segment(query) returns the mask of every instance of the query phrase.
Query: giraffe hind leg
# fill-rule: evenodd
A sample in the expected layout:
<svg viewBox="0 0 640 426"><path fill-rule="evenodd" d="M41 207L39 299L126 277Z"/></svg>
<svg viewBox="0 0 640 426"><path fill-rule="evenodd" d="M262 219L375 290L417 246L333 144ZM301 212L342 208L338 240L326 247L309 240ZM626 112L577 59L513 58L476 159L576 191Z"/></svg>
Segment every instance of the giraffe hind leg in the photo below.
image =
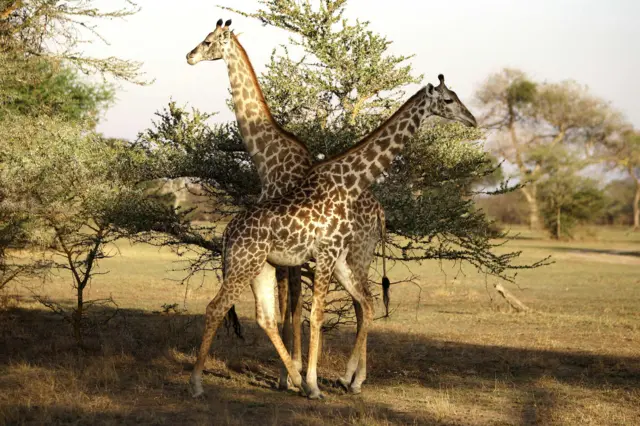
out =
<svg viewBox="0 0 640 426"><path fill-rule="evenodd" d="M282 338L291 353L293 343L292 338L292 326L291 315L289 273L288 268L278 266L276 269L276 274L280 319L282 323ZM282 364L280 371L278 389L285 390L289 389L290 380L286 366Z"/></svg>
<svg viewBox="0 0 640 426"><path fill-rule="evenodd" d="M288 348L292 358L294 365L298 372L302 372L302 301L301 294L302 290L301 271L301 266L281 268L276 267L276 274L278 281L279 303L280 307L281 319L283 323L282 338ZM289 377L286 367L282 364L279 380L279 388L285 390L295 387Z"/></svg>
<svg viewBox="0 0 640 426"><path fill-rule="evenodd" d="M193 397L198 397L204 393L202 385L202 372L216 332L224 318L226 313L236 301L241 292L234 287L244 288L249 282L249 278L242 280L225 279L220 289L212 301L208 304L205 314L205 326L202 340L195 365L190 378L190 389Z"/></svg>
<svg viewBox="0 0 640 426"><path fill-rule="evenodd" d="M291 313L293 340L293 346L292 355L293 361L298 371L302 371L302 314L303 308L302 301L302 283L301 266L289 267L289 292Z"/></svg>
<svg viewBox="0 0 640 426"><path fill-rule="evenodd" d="M354 305L358 322L358 327L355 344L350 357L347 363L345 374L338 379L338 383L345 389L353 393L360 393L362 384L366 378L366 358L368 330L373 319L373 300L370 293L362 279L358 279L359 273L355 273L346 261L344 257L341 257L336 264L334 274L338 280L350 294L354 300Z"/></svg>

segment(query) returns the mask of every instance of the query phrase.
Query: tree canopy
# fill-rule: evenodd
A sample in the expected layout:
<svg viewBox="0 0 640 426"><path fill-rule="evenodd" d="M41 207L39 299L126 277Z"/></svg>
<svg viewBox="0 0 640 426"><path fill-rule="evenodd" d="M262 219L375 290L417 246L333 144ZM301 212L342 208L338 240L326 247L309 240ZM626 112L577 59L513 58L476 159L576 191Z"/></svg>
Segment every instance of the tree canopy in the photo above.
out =
<svg viewBox="0 0 640 426"><path fill-rule="evenodd" d="M485 128L490 129L489 147L495 155L507 162L514 170L507 176L516 180L521 184L520 190L526 199L529 210L529 225L533 228L541 228L539 186L548 178L560 151L564 162L571 161L573 170L577 171L602 160L596 154L600 146L617 139L619 134L627 126L621 114L602 99L591 94L586 87L570 80L554 83L533 81L521 70L505 69L500 72L490 75L476 93L476 98L483 113L482 122Z"/></svg>
<svg viewBox="0 0 640 426"><path fill-rule="evenodd" d="M298 136L309 148L315 158L328 158L345 150L371 131L396 110L403 100L410 85L421 81L422 76L415 76L409 61L412 55L389 55L390 40L369 30L367 22L351 23L343 17L347 1L326 0L317 5L292 1L262 1L262 9L252 13L234 11L291 32L290 44L301 48L301 53L295 56L285 45L273 50L266 72L258 78L274 117L287 130ZM518 265L515 260L519 253L495 254L493 238L504 237L484 214L475 208L472 198L496 171L496 160L482 149L482 132L434 118L396 160L389 171L372 189L386 209L387 225L393 236L391 257L398 261L421 259L442 259L463 260L485 272L510 280L514 278L516 270L527 265ZM212 125L206 124L207 114L170 104L156 114L160 119L139 135L138 142L152 152L161 152L175 164L182 164L183 173L196 177L206 192L216 199L219 211L234 212L255 202L259 189L259 180L249 156L243 149L235 123ZM213 252L208 260L216 265L220 254ZM497 185L497 192L510 191L505 185ZM199 257L198 268L204 265Z"/></svg>

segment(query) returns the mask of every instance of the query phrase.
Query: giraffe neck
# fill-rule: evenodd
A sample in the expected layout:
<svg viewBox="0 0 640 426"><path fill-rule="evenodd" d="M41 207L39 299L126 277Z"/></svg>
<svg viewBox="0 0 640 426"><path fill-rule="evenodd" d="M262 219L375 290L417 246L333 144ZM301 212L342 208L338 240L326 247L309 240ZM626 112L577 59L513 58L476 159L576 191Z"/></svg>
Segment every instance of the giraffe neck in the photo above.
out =
<svg viewBox="0 0 640 426"><path fill-rule="evenodd" d="M362 192L368 188L382 172L388 169L396 155L403 149L405 144L417 131L424 120L432 114L430 110L431 99L426 88L422 88L403 105L385 122L381 125L371 134L340 156L328 160L315 166L312 170L319 176L329 178L346 191L349 200L356 200Z"/></svg>
<svg viewBox="0 0 640 426"><path fill-rule="evenodd" d="M284 194L302 180L312 165L312 158L306 147L298 141L296 137L282 129L271 114L257 79L255 72L246 52L234 34L229 51L225 57L227 65L232 91L232 96L236 117L245 148L250 155L258 171L263 189L261 198L271 198Z"/></svg>
<svg viewBox="0 0 640 426"><path fill-rule="evenodd" d="M273 128L281 129L272 116L265 100L264 95L259 85L255 72L246 52L235 35L233 35L230 49L225 58L232 90L232 98L236 117L242 137L248 151L252 156L266 150L268 142L262 136L266 129Z"/></svg>

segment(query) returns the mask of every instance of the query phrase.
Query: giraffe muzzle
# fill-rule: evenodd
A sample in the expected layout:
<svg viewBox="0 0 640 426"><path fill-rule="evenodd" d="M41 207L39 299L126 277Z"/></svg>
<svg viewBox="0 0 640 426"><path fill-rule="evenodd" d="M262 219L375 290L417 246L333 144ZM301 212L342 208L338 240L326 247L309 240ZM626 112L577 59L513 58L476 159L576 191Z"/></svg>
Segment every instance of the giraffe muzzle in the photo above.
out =
<svg viewBox="0 0 640 426"><path fill-rule="evenodd" d="M467 126L472 127L477 127L477 122L474 116L470 114L468 115L470 116L466 117L468 121L466 122Z"/></svg>
<svg viewBox="0 0 640 426"><path fill-rule="evenodd" d="M186 55L187 63L190 65L194 65L198 63L200 61L197 59L197 55L195 52L191 51Z"/></svg>

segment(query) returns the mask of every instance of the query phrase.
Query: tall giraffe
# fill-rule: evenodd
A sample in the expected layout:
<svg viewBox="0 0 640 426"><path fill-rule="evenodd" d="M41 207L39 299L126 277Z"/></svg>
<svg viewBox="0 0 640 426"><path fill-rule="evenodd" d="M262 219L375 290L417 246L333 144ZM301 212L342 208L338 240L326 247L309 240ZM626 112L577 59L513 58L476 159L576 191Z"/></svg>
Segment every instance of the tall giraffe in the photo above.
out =
<svg viewBox="0 0 640 426"><path fill-rule="evenodd" d="M234 109L244 144L257 168L262 186L260 201L281 197L301 182L311 168L313 160L305 145L293 135L283 130L271 115L249 58L236 36L229 30L230 20L223 25L220 19L214 31L188 55L188 62L193 65L202 60L223 59L226 63L231 84ZM353 215L353 241L350 246L347 262L357 281L367 283L369 269L377 243L384 231L384 211L371 192L365 191L351 207ZM302 367L301 335L301 283L299 267L275 267L279 292L280 310L284 323L283 332L285 342L289 342L293 333L293 359L298 371ZM351 383L351 378L339 378L341 385L355 394L361 391L359 382ZM354 298L359 331L363 320L363 309ZM280 377L280 387L287 387L287 370L283 367ZM360 370L366 371L366 350L363 349Z"/></svg>
<svg viewBox="0 0 640 426"><path fill-rule="evenodd" d="M373 309L362 283L356 280L347 263L349 247L352 240L353 218L351 207L378 176L391 165L392 160L415 133L424 119L434 114L475 126L476 120L454 93L445 87L443 75L439 75L440 84L436 87L430 84L420 90L374 132L343 154L313 166L299 185L282 197L266 200L238 215L229 223L224 233L223 268L223 282L218 292L206 309L203 339L190 381L195 395L203 393L201 381L203 367L216 331L226 313L236 301L246 286L251 285L256 301L256 316L259 324L270 338L286 367L294 385L301 388L312 399L323 397L317 383L317 363L319 336L323 318L325 297L333 273L363 308L363 320L344 377L360 386L360 370L356 371L372 317ZM299 265L315 257L316 268L310 319L311 326L307 375L305 383L293 362L278 332L275 310L274 264L292 266ZM188 60L195 63L211 47L214 37L231 38L225 31L214 31L188 55ZM223 57L223 52L217 51L218 58ZM219 45L230 47L230 42Z"/></svg>

